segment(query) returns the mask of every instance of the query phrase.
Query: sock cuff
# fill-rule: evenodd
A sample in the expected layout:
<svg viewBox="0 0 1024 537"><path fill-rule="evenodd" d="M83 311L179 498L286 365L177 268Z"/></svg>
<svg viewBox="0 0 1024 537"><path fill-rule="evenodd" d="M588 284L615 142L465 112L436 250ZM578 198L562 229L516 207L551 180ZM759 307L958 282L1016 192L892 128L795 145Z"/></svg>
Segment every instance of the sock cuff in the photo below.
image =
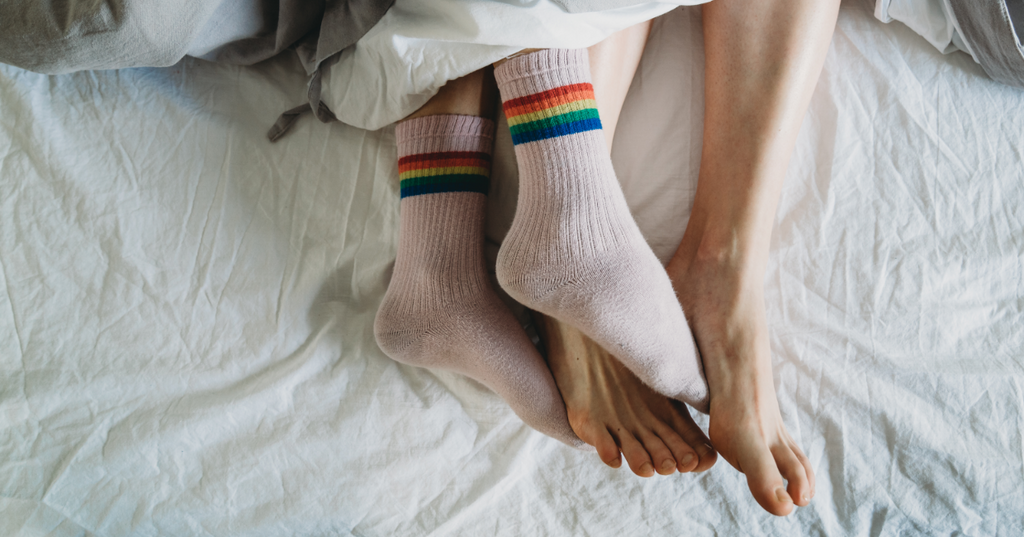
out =
<svg viewBox="0 0 1024 537"><path fill-rule="evenodd" d="M399 157L439 151L473 151L491 153L495 129L494 122L486 118L474 116L446 114L426 116L404 121L397 124L395 131Z"/></svg>
<svg viewBox="0 0 1024 537"><path fill-rule="evenodd" d="M452 115L437 115L417 118L400 123L396 128L396 135L399 157L400 198L445 192L474 192L484 194L488 193L494 130L494 122L488 119L474 116Z"/></svg>
<svg viewBox="0 0 1024 537"><path fill-rule="evenodd" d="M497 68L495 74L503 100L502 104L515 145L584 132L602 129L589 71L589 57L586 49L550 49L511 59Z"/></svg>
<svg viewBox="0 0 1024 537"><path fill-rule="evenodd" d="M588 49L546 49L513 58L495 68L494 75L498 84L505 84L524 78L531 78L541 74L549 73L557 85L563 85L578 82L591 82L589 59ZM513 95L506 97L503 90L502 95L503 99L521 97L525 95ZM543 90L552 88L539 88Z"/></svg>

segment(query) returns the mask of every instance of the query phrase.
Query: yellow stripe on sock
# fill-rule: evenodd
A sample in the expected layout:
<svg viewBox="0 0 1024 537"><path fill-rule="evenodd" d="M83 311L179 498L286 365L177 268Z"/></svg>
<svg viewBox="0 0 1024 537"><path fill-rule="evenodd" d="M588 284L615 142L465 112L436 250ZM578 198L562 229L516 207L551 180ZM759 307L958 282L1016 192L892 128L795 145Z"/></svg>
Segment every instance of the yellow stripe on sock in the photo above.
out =
<svg viewBox="0 0 1024 537"><path fill-rule="evenodd" d="M595 100L591 99L583 99L533 112L522 114L507 118L509 127L551 117L570 112L593 108L597 109L597 104Z"/></svg>
<svg viewBox="0 0 1024 537"><path fill-rule="evenodd" d="M443 167L427 168L416 170L412 170L400 173L400 180L438 175L453 175L458 174L463 175L481 175L487 177L490 175L490 169L482 167L463 166L461 167Z"/></svg>

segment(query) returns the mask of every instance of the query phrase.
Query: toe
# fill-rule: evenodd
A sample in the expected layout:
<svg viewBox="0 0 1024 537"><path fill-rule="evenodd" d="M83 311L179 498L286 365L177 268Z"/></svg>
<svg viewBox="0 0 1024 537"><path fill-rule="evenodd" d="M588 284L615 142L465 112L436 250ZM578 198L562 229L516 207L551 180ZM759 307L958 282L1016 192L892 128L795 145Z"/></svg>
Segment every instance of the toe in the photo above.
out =
<svg viewBox="0 0 1024 537"><path fill-rule="evenodd" d="M782 476L779 471L774 457L766 446L758 442L757 445L752 445L742 451L737 460L739 467L746 476L749 489L757 502L767 511L778 516L788 515L793 509L794 504L792 498L786 490Z"/></svg>
<svg viewBox="0 0 1024 537"><path fill-rule="evenodd" d="M621 464L620 452L615 440L604 423L593 419L588 413L568 412L570 426L575 434L586 443L594 446L600 459L607 465L613 468L619 468Z"/></svg>
<svg viewBox="0 0 1024 537"><path fill-rule="evenodd" d="M717 451L709 444L702 444L695 447L695 451L698 453L699 461L696 467L691 471L696 472L702 472L707 470L714 466L717 461L718 455Z"/></svg>
<svg viewBox="0 0 1024 537"><path fill-rule="evenodd" d="M683 473L692 471L697 468L700 458L697 452L681 438L679 434L667 426L662 426L654 429L654 431L671 452L673 458L677 463L676 468L679 472Z"/></svg>
<svg viewBox="0 0 1024 537"><path fill-rule="evenodd" d="M787 482L787 492L796 505L805 506L809 503L811 488L805 468L799 459L788 445L783 444L772 450L778 469Z"/></svg>
<svg viewBox="0 0 1024 537"><path fill-rule="evenodd" d="M671 427L698 456L698 461L695 467L689 471L701 472L711 468L717 460L717 453L711 446L711 442L698 425L694 422L685 405L673 400L673 405L676 411L672 420Z"/></svg>
<svg viewBox="0 0 1024 537"><path fill-rule="evenodd" d="M612 432L617 439L617 443L631 470L637 475L641 477L650 477L654 475L654 467L648 454L641 443L629 432L625 428L620 428Z"/></svg>
<svg viewBox="0 0 1024 537"><path fill-rule="evenodd" d="M649 455L652 462L657 473L663 475L670 475L675 472L677 465L677 460L673 453L659 435L651 431L640 431L635 435L640 441Z"/></svg>
<svg viewBox="0 0 1024 537"><path fill-rule="evenodd" d="M816 483L815 474L809 460L808 459L799 447L792 443L791 442L791 447L794 453L804 468L806 476L807 476L810 490L809 493L809 498L813 498L816 490Z"/></svg>
<svg viewBox="0 0 1024 537"><path fill-rule="evenodd" d="M622 462L619 449L614 439L604 427L600 431L596 431L593 435L594 445L602 462L613 468L620 468Z"/></svg>

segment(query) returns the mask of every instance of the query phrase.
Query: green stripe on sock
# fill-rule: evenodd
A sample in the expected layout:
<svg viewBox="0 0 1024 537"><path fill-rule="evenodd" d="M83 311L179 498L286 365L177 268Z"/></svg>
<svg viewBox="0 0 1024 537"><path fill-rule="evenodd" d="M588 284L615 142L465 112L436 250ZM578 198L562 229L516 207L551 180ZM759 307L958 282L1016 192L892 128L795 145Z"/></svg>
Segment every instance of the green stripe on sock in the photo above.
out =
<svg viewBox="0 0 1024 537"><path fill-rule="evenodd" d="M439 175L410 178L400 181L400 188L405 188L417 186L445 184L459 182L475 181L488 182L489 178L487 176L476 174L447 174L443 175Z"/></svg>
<svg viewBox="0 0 1024 537"><path fill-rule="evenodd" d="M518 125L510 126L510 131L513 136L525 134L534 131L556 127L565 124L590 119L599 119L598 109L589 108L581 110L569 112L555 116Z"/></svg>

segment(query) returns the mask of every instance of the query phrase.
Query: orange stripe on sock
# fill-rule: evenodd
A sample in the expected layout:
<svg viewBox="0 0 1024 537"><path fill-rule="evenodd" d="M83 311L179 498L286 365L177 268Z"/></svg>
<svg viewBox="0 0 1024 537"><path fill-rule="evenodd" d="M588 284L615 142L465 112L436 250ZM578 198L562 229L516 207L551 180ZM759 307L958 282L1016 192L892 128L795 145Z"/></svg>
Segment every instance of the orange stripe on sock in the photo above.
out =
<svg viewBox="0 0 1024 537"><path fill-rule="evenodd" d="M503 107L506 117L510 117L572 102L585 99L595 99L591 83L584 83L565 86L519 98L510 100L503 103Z"/></svg>
<svg viewBox="0 0 1024 537"><path fill-rule="evenodd" d="M448 151L442 152L423 153L405 156L399 159L399 165L401 166L409 163L442 159L473 158L484 160L489 162L491 158L490 154L485 152L471 151Z"/></svg>
<svg viewBox="0 0 1024 537"><path fill-rule="evenodd" d="M578 83L559 87L526 96L505 101L503 105L514 107L525 104L551 100L554 96L566 93L571 93L579 91L588 91L593 92L593 86L589 83Z"/></svg>
<svg viewBox="0 0 1024 537"><path fill-rule="evenodd" d="M404 163L399 163L399 173L430 168L471 167L490 168L490 161L478 158L468 157L463 158L446 158Z"/></svg>

